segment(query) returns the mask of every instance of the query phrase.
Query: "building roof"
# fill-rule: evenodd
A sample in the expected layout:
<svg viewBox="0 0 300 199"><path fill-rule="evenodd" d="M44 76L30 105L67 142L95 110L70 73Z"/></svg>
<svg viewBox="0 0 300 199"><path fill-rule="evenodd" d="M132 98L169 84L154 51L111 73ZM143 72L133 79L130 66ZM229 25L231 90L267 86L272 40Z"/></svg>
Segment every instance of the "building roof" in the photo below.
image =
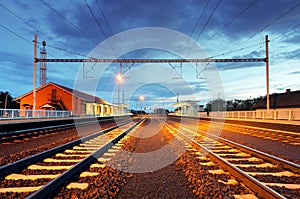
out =
<svg viewBox="0 0 300 199"><path fill-rule="evenodd" d="M178 102L174 104L173 104L170 106L177 107L186 107L187 106L198 105L199 101L193 101L187 100L189 101L184 101Z"/></svg>
<svg viewBox="0 0 300 199"><path fill-rule="evenodd" d="M288 90L284 93L275 93L270 95L270 109L283 108L300 108L300 90L291 92L292 91ZM266 98L263 99L263 100L257 103L253 106L253 109L266 109Z"/></svg>
<svg viewBox="0 0 300 199"><path fill-rule="evenodd" d="M75 90L71 88L64 86L51 82L50 82L46 84L37 88L36 91L40 90L50 85L57 87L64 90L77 97L82 99L85 102L95 103L104 104L111 104L109 103L103 99L96 96L91 95L77 90ZM33 91L30 91L14 99L17 100L18 100L24 97L33 93Z"/></svg>

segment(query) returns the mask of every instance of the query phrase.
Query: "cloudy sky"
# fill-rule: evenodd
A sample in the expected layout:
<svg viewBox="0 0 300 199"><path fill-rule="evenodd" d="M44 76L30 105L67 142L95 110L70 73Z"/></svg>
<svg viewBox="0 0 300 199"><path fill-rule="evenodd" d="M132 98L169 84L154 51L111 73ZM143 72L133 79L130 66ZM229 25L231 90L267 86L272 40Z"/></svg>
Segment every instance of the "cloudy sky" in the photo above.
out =
<svg viewBox="0 0 300 199"><path fill-rule="evenodd" d="M47 43L47 58L86 58L92 55L98 58L109 58L112 54L121 59L192 58L265 58L265 35L269 35L270 77L270 93L283 92L288 88L295 90L300 90L300 50L299 46L300 38L300 2L296 0L171 0L71 0L57 1L33 0L23 1L22 0L0 1L0 91L9 91L14 98L32 89L33 75L33 35L37 34L39 48L44 39ZM181 68L180 63L164 64L123 64L122 68L124 77L119 88L120 93L119 100L131 104L132 108L137 108L142 104L136 99L141 95L145 96L144 106L167 106L175 101L178 95L179 100L200 100L200 104L204 104L211 99L214 93L226 99L243 99L257 97L266 93L265 66L264 62L256 63L199 63L197 71L195 64L183 63ZM47 63L47 82L52 82L73 88L77 88L116 103L118 99L115 77L120 71L119 64L111 64L107 66L101 64L85 63ZM151 46L152 39L156 39L162 46ZM177 40L174 34L184 36L189 39ZM192 51L197 48L201 48L204 53L198 54ZM154 30L161 30L171 36L168 38L160 32ZM37 85L39 85L39 64L38 62ZM215 85L211 82L217 82L223 85ZM122 44L127 46L123 51ZM141 29L148 33L140 33ZM87 86L81 87L81 82Z"/></svg>

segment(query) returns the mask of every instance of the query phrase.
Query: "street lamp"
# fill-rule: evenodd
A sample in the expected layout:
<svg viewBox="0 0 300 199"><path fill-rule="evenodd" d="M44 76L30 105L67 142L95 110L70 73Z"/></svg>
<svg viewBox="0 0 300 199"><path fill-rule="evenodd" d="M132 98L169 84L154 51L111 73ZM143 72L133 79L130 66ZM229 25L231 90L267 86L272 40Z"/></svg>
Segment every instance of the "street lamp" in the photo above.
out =
<svg viewBox="0 0 300 199"><path fill-rule="evenodd" d="M143 111L142 106L142 102L143 102L145 98L142 94L142 96L139 96L139 100L141 101L141 112L142 114L142 109Z"/></svg>
<svg viewBox="0 0 300 199"><path fill-rule="evenodd" d="M118 86L118 104L120 104L120 84L123 80L123 78L122 74L117 74L116 79Z"/></svg>

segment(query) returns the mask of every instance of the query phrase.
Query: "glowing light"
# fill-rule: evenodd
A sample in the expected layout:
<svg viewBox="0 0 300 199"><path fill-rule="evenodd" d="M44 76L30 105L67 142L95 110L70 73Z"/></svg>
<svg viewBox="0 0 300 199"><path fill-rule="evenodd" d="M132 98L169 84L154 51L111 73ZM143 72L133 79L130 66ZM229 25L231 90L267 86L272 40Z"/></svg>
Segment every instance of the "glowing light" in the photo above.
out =
<svg viewBox="0 0 300 199"><path fill-rule="evenodd" d="M140 96L139 99L140 101L144 101L145 97L144 96Z"/></svg>
<svg viewBox="0 0 300 199"><path fill-rule="evenodd" d="M116 81L118 82L122 82L123 80L123 76L120 74L119 73L116 77Z"/></svg>

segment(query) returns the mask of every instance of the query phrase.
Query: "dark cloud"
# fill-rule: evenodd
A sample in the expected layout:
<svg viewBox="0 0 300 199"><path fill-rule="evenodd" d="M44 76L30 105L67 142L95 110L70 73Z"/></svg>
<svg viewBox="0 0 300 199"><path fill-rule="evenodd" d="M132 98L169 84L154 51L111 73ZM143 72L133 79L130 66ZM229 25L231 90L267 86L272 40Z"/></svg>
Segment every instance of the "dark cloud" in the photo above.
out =
<svg viewBox="0 0 300 199"><path fill-rule="evenodd" d="M300 57L300 48L297 48L299 49L284 52L278 53L277 56L284 59L299 59Z"/></svg>
<svg viewBox="0 0 300 199"><path fill-rule="evenodd" d="M298 1L289 0L285 1L281 0L277 0L272 2L264 1L258 1L249 9L239 17L233 21L230 25L223 30L221 35L223 35L231 39L240 39L242 40L255 34L260 34L263 29L270 31L275 34L281 33L286 30L286 27L291 27L291 25L297 23L297 14L300 10L299 6L290 12L285 15L283 14L296 5ZM243 1L237 1L231 0L229 1L223 1L221 4L219 9L211 23L211 29L217 31L222 27L229 22L235 17L243 10L247 8L255 0ZM278 18L282 15L284 15L279 20ZM270 8L270 2L272 5Z"/></svg>
<svg viewBox="0 0 300 199"><path fill-rule="evenodd" d="M290 75L300 75L300 71L295 71L290 73L288 74Z"/></svg>

